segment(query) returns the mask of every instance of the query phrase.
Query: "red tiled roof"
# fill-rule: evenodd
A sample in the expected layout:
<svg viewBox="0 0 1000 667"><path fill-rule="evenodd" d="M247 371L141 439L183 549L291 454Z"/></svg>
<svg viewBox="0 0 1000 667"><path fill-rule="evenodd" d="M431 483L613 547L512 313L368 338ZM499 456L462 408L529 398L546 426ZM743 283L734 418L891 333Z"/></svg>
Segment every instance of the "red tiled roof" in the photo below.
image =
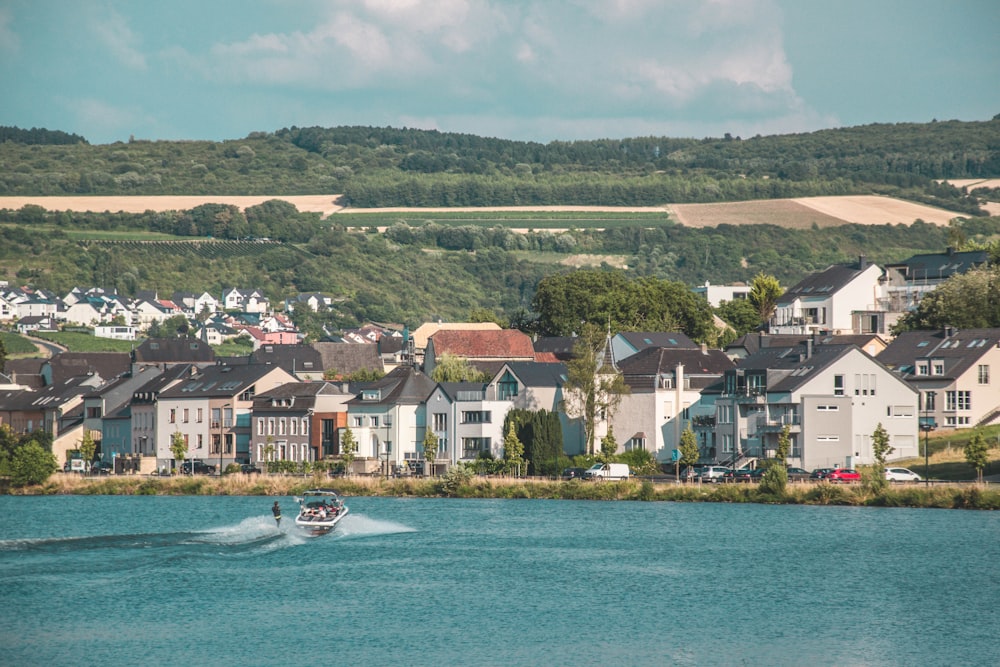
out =
<svg viewBox="0 0 1000 667"><path fill-rule="evenodd" d="M554 352L535 352L535 361L538 363L559 363L560 359L556 355Z"/></svg>
<svg viewBox="0 0 1000 667"><path fill-rule="evenodd" d="M440 358L441 354L448 353L470 359L516 359L535 360L535 354L532 342L529 336L517 330L492 330L480 331L458 330L440 330L431 337L436 357Z"/></svg>

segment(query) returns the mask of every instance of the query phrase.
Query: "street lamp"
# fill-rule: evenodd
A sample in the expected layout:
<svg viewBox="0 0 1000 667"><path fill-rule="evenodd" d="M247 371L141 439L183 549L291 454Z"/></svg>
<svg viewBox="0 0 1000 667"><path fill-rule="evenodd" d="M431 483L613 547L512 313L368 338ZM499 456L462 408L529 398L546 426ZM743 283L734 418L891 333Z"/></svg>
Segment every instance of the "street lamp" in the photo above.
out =
<svg viewBox="0 0 1000 667"><path fill-rule="evenodd" d="M925 486L929 486L929 434L936 426L929 414L933 407L936 394L934 391L926 391L924 397L924 419L920 426L924 433L925 472Z"/></svg>

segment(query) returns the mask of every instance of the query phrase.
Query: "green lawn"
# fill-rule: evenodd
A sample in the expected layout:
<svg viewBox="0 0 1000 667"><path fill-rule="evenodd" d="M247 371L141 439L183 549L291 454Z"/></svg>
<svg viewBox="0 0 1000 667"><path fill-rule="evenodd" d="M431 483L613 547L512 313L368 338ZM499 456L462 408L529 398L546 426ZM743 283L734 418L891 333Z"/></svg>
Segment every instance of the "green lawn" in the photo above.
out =
<svg viewBox="0 0 1000 667"><path fill-rule="evenodd" d="M0 338L9 358L22 357L38 356L39 352L36 346L24 337L19 334L10 332L0 332Z"/></svg>
<svg viewBox="0 0 1000 667"><path fill-rule="evenodd" d="M38 332L36 337L64 346L71 352L129 352L141 341L124 341L96 337L91 334L76 332Z"/></svg>

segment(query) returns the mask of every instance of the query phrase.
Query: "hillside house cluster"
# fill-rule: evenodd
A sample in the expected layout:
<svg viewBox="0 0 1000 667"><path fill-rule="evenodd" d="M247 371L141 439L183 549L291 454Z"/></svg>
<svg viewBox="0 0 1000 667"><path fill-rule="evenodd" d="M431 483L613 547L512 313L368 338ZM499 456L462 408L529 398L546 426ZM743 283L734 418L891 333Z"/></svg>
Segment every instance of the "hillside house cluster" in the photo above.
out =
<svg viewBox="0 0 1000 667"><path fill-rule="evenodd" d="M187 456L220 465L274 461L309 462L339 457L347 428L358 444L356 472L371 472L423 461L423 437L433 431L439 442L435 471L483 456L503 457L503 423L510 409L545 410L559 415L566 455L588 453L581 419L566 412L567 361L572 357L575 338L537 338L490 323L427 323L415 329L371 323L327 341L305 344L296 336L266 336L289 333L290 320L265 308L266 300L255 290L227 290L220 302L207 295L179 294L166 303L149 295L139 303L97 290L73 290L65 299L4 287L0 307L10 318L61 317L83 303L102 315L126 313L140 327L144 312L202 314L198 334L183 338L147 338L130 353L62 354L47 360L10 360L0 376L0 422L21 433L43 428L52 434L60 463L88 432L106 460L137 462L131 469L167 471L176 467L170 443L180 438ZM893 459L918 455L920 426L970 428L1000 421L1000 390L991 369L1000 364L1000 329L909 332L890 340L879 329L891 319L883 307L913 302L932 280L980 264L980 255L948 252L938 264L923 255L884 271L864 260L818 272L792 287L779 302L768 333L748 334L720 351L706 348L679 332L609 332L598 372L620 374L628 390L615 410L602 416L594 431L596 442L611 432L620 451L645 450L666 463L688 427L695 433L703 461L741 465L772 455L783 430L791 437L789 463L806 468L852 466L873 462L871 438L879 423L888 431ZM484 382L435 383L430 376L445 355L465 358L488 378ZM235 332L253 336L255 349L249 357L217 358L210 344ZM361 383L343 380L360 370L384 374L380 380ZM320 295L303 295L296 307L318 307ZM219 311L239 308L240 320Z"/></svg>

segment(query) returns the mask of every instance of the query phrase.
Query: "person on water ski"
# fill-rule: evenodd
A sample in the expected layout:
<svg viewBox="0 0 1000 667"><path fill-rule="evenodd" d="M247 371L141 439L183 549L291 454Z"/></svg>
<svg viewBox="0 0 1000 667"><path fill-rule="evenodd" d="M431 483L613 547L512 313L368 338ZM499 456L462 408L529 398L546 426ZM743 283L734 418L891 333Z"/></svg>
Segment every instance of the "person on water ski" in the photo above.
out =
<svg viewBox="0 0 1000 667"><path fill-rule="evenodd" d="M277 526L280 526L281 516L281 509L279 505L278 501L275 501L272 508L272 512L274 516Z"/></svg>

